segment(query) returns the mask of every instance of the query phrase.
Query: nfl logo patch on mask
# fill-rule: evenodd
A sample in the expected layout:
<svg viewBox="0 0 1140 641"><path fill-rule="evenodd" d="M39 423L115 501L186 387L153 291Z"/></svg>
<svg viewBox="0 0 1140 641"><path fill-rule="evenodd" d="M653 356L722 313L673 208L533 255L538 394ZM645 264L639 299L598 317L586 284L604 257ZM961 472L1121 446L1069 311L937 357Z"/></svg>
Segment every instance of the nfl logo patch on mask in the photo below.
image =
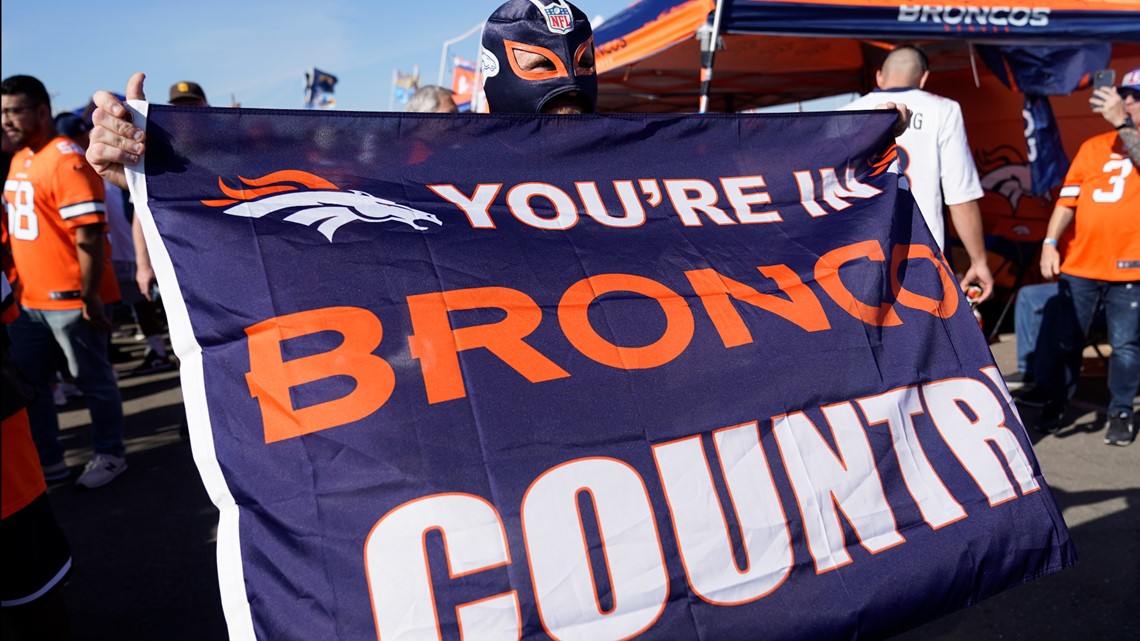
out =
<svg viewBox="0 0 1140 641"><path fill-rule="evenodd" d="M557 34L567 34L573 30L574 19L570 9L566 4L564 0L559 0L547 5L543 5L537 0L532 0L533 4L540 10L545 18L548 30Z"/></svg>

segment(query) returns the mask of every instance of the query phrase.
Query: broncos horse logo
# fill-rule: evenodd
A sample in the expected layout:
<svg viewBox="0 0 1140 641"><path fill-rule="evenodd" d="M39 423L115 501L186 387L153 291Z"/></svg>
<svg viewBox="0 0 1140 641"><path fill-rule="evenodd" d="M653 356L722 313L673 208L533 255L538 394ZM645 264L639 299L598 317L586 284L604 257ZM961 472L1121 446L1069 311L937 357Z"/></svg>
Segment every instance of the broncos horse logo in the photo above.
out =
<svg viewBox="0 0 1140 641"><path fill-rule="evenodd" d="M1003 145L991 150L981 150L978 165L981 172L980 182L984 190L1000 195L1010 203L1011 213L1016 214L1021 198L1030 193L1032 181L1031 168L1021 152L1009 145Z"/></svg>
<svg viewBox="0 0 1140 641"><path fill-rule="evenodd" d="M310 226L314 225L331 242L336 231L346 224L356 221L374 223L393 221L402 223L421 231L429 228L420 223L442 224L437 216L359 191L345 191L321 177L298 170L282 170L254 179L238 178L245 187L234 190L218 178L219 189L230 199L202 200L202 204L213 207L227 207L223 213L250 218L259 218L279 212L288 212L284 220Z"/></svg>

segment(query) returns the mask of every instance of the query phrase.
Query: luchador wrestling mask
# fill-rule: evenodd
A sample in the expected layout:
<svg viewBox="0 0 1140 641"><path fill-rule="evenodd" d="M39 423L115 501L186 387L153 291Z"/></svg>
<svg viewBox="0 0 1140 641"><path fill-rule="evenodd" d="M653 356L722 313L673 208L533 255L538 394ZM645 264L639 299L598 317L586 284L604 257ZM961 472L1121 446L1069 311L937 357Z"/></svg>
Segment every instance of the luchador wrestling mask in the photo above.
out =
<svg viewBox="0 0 1140 641"><path fill-rule="evenodd" d="M485 93L491 113L539 113L552 99L576 91L579 95L577 100L588 114L594 111L597 98L597 80L595 72L592 29L585 14L565 0L510 0L498 8L486 21L482 39L481 65Z"/></svg>

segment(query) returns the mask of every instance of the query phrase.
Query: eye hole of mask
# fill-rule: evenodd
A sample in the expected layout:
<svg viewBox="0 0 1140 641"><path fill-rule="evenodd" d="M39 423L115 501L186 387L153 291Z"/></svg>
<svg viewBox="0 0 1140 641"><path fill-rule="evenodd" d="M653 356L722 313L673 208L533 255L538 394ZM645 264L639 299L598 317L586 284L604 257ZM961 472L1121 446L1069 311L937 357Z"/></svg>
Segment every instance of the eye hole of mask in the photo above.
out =
<svg viewBox="0 0 1140 641"><path fill-rule="evenodd" d="M580 46L575 53L575 75L590 75L595 73L594 41L592 37Z"/></svg>
<svg viewBox="0 0 1140 641"><path fill-rule="evenodd" d="M504 40L508 61L514 73L522 79L531 80L542 80L569 76L566 68L561 59L549 49L534 45L530 45L508 40Z"/></svg>

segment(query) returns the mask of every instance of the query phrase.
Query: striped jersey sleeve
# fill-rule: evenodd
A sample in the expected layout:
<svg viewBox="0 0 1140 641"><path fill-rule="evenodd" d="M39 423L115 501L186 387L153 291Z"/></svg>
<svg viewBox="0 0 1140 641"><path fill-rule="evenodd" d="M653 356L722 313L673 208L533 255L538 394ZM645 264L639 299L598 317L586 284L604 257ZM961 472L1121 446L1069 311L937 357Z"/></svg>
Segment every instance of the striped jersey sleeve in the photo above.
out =
<svg viewBox="0 0 1140 641"><path fill-rule="evenodd" d="M81 148L73 143L57 140L55 144L60 155L54 175L56 203L60 216L66 225L81 225L96 222L103 222L105 214L103 182L86 161Z"/></svg>

